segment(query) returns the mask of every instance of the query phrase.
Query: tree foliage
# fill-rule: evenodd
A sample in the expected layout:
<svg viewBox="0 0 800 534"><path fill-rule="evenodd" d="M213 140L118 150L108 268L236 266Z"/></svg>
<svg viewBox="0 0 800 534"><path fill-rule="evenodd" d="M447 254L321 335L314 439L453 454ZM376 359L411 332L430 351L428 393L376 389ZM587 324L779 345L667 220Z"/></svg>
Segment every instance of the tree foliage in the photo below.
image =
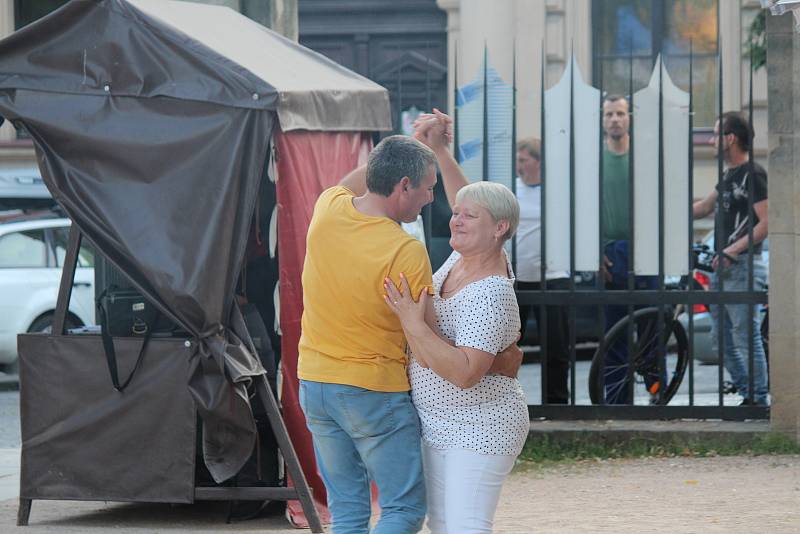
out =
<svg viewBox="0 0 800 534"><path fill-rule="evenodd" d="M761 9L748 27L747 39L744 45L744 58L752 58L752 69L756 71L766 66L767 58L766 35L766 23L767 9Z"/></svg>

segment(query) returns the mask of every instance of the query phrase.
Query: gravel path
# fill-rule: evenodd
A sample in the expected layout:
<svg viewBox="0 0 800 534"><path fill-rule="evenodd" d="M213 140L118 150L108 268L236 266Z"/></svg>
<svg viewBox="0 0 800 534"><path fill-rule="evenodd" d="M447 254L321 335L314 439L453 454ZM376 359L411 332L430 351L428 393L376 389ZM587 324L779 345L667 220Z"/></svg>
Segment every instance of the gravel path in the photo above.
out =
<svg viewBox="0 0 800 534"><path fill-rule="evenodd" d="M800 456L751 456L704 458L664 458L591 462L516 472L505 485L496 517L495 533L601 532L640 532L699 533L723 532L800 533Z"/></svg>
<svg viewBox="0 0 800 534"><path fill-rule="evenodd" d="M800 455L784 456L638 459L585 462L544 468L521 465L505 484L495 523L495 533L600 533L605 532L658 533L800 533ZM230 525L224 523L225 505L211 503L172 507L164 505L34 501L30 527L14 528L17 504L15 500L0 501L0 531L33 534L48 532L83 533L114 531L130 533L175 532L261 532L285 534L303 532L288 528L283 518L271 518Z"/></svg>

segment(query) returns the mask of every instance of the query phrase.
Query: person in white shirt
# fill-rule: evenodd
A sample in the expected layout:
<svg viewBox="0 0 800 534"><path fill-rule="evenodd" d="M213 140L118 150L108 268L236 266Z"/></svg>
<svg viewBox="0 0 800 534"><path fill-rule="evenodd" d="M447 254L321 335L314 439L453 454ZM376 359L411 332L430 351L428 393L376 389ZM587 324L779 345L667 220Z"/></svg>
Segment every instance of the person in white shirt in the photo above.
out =
<svg viewBox="0 0 800 534"><path fill-rule="evenodd" d="M516 194L520 207L520 219L516 237L516 270L518 290L541 290L541 183L540 168L541 152L539 139L528 138L518 141L516 155L518 176L516 180ZM548 404L567 404L569 400L568 377L570 365L569 358L569 340L567 315L565 306L546 306L546 390L542 401ZM569 273L564 271L554 272L546 272L547 289L569 289ZM541 307L519 304L523 340L529 314L532 309L538 325L542 322Z"/></svg>
<svg viewBox="0 0 800 534"><path fill-rule="evenodd" d="M413 402L420 417L424 468L428 507L428 527L433 534L458 533L490 533L502 486L524 444L530 425L526 398L517 379L492 373L491 368L498 352L516 341L519 331L519 313L514 290L514 275L503 244L514 235L519 216L518 202L509 187L493 182L469 183L447 148L446 134L452 122L445 114L435 113L418 121L415 135L436 152L448 199L453 211L450 221L452 255L433 276L432 296L426 290L414 295L401 273L402 294L391 279L385 279L386 303L400 319L410 351L409 377Z"/></svg>

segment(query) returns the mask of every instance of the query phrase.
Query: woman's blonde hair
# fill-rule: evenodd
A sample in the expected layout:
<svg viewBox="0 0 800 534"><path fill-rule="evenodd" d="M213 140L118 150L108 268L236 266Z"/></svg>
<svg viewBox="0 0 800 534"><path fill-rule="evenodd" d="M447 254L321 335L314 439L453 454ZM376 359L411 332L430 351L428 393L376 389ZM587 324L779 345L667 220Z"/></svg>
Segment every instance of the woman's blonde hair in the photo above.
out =
<svg viewBox="0 0 800 534"><path fill-rule="evenodd" d="M508 187L498 183L483 181L469 184L460 189L456 196L456 204L466 199L474 202L488 211L495 222L508 221L509 229L502 237L504 241L510 239L516 231L519 223L520 211L519 204L515 196Z"/></svg>

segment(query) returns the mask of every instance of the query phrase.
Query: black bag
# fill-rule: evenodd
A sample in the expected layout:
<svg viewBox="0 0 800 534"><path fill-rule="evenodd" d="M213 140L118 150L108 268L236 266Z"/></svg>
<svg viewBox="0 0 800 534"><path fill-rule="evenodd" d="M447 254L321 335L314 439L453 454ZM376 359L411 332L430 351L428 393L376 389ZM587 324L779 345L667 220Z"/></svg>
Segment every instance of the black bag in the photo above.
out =
<svg viewBox="0 0 800 534"><path fill-rule="evenodd" d="M137 291L129 288L122 288L112 285L101 293L97 300L98 311L103 331L107 331L112 337L129 337L144 336L148 334L163 335L172 334L176 329L175 325L168 318L161 315L157 308Z"/></svg>
<svg viewBox="0 0 800 534"><path fill-rule="evenodd" d="M135 290L129 289L120 289L112 285L101 293L96 302L98 319L100 324L104 350L113 386L117 391L121 392L128 386L139 367L145 353L149 340L156 330L160 330L171 333L175 328L173 323L161 315L160 311ZM130 337L133 336L144 336L136 363L124 383L120 384L118 374L115 349L113 342L113 337Z"/></svg>

